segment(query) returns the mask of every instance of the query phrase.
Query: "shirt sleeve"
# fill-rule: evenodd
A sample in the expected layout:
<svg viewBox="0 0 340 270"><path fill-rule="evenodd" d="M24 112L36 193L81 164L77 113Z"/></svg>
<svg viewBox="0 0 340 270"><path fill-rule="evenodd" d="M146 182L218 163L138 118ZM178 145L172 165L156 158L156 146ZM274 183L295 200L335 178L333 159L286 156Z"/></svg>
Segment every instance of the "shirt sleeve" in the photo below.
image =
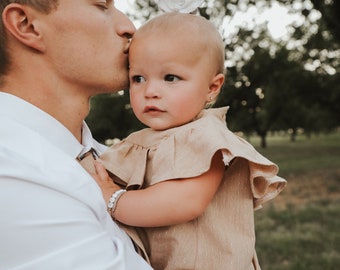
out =
<svg viewBox="0 0 340 270"><path fill-rule="evenodd" d="M117 269L151 269L149 265L128 245L120 235L113 232L116 225L104 211L97 211L100 207L104 208L100 193L93 181L78 181L76 177L87 177L85 172L81 173L80 165L74 162L74 166L67 167L62 161L48 172L42 167L33 166L31 162L22 157L6 151L0 151L0 210L1 214L0 231L0 269L19 269L32 270L47 269L51 270L58 269L86 270Z"/></svg>

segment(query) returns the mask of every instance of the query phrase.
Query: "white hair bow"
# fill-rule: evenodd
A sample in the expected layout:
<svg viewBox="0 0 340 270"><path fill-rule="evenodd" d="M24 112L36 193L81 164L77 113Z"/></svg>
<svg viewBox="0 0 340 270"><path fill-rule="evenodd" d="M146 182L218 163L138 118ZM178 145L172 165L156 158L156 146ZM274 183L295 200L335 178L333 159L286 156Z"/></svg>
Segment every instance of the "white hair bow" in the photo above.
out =
<svg viewBox="0 0 340 270"><path fill-rule="evenodd" d="M198 7L205 1L203 0L158 0L158 4L159 8L165 12L175 12L175 11L183 13L190 13L195 12Z"/></svg>

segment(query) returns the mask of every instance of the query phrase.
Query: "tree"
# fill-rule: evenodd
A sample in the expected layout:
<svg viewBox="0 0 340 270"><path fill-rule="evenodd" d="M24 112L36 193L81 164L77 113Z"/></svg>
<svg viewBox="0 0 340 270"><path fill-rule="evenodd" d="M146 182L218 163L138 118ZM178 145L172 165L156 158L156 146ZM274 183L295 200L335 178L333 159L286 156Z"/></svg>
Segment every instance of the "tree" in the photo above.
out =
<svg viewBox="0 0 340 270"><path fill-rule="evenodd" d="M224 38L226 54L227 79L216 106L230 106L227 118L229 127L233 130L250 134L255 131L262 138L262 145L266 147L266 136L269 131L292 129L292 140L296 131L300 128L304 129L309 134L320 131L327 131L340 125L339 114L340 90L339 63L340 59L339 38L339 2L328 0L321 1L311 0L261 0L257 1L249 0L206 0L199 10L200 14L210 20L217 26ZM142 128L141 124L135 119L130 108L127 93L122 96L111 95L94 98L91 113L88 118L95 137L101 140L114 137L122 138L127 135L130 131ZM293 14L298 14L301 20L292 22L288 27L290 37L275 41L268 32L266 23L258 24L251 21L247 23L242 23L229 32L231 20L240 13L256 9L260 15L271 6L274 2L286 7ZM135 0L135 12L129 15L136 20L143 22L159 13L155 0Z"/></svg>
<svg viewBox="0 0 340 270"><path fill-rule="evenodd" d="M140 129L144 127L133 114L132 110L129 106L129 96L127 91L123 92L118 93L99 95L91 99L91 108L90 113L86 120L95 138L99 141L103 143L108 139L116 139L114 138L122 139L132 132Z"/></svg>

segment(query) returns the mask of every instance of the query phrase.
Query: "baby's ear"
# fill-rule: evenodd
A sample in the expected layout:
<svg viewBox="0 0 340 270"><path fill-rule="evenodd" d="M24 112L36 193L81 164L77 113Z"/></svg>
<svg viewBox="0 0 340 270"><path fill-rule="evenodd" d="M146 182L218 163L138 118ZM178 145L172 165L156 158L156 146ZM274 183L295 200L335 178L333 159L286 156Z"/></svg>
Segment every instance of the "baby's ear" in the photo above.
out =
<svg viewBox="0 0 340 270"><path fill-rule="evenodd" d="M209 89L207 101L210 102L212 101L210 100L215 100L216 98L219 94L223 85L225 77L222 73L218 73L220 74L215 75L211 81L209 87Z"/></svg>
<svg viewBox="0 0 340 270"><path fill-rule="evenodd" d="M5 29L17 40L23 44L36 50L41 51L45 49L44 45L42 41L42 36L39 30L38 23L39 20L36 19L36 17L39 13L35 10L29 6L16 3L12 3L7 5L3 11L2 18Z"/></svg>

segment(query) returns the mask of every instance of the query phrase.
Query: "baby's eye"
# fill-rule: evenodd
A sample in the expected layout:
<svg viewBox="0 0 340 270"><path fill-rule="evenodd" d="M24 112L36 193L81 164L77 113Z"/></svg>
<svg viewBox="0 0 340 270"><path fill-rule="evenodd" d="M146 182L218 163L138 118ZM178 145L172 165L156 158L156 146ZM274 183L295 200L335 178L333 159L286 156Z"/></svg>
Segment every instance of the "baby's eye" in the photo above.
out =
<svg viewBox="0 0 340 270"><path fill-rule="evenodd" d="M181 78L175 75L171 74L168 74L164 76L164 80L166 81L173 82L180 80L181 80Z"/></svg>
<svg viewBox="0 0 340 270"><path fill-rule="evenodd" d="M131 81L135 83L139 83L144 82L146 81L144 77L140 75L135 75L131 77Z"/></svg>

